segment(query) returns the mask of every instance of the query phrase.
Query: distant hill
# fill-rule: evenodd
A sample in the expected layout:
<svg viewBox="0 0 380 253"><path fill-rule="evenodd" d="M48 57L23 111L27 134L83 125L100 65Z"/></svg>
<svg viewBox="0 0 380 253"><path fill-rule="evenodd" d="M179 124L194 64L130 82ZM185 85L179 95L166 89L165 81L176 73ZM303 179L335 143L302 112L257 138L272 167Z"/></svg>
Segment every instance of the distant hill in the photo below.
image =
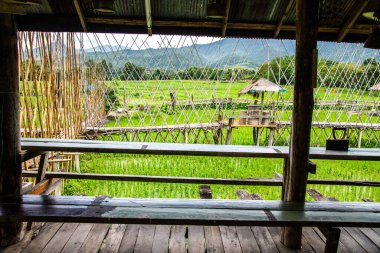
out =
<svg viewBox="0 0 380 253"><path fill-rule="evenodd" d="M190 46L175 48L167 48L135 50L129 48L120 50L117 46L104 45L93 49L88 49L85 51L87 59L94 58L98 61L105 60L117 68L122 66L127 62L131 62L137 65L150 69L183 69L191 67L209 67L220 68L241 67L255 69L268 59L295 54L295 45L294 41L286 40L263 40L241 39L228 38L207 44L197 44ZM380 58L373 50L364 50L359 46L326 42L319 42L318 45L320 58L343 62L352 62L356 63L366 58L375 57L378 61Z"/></svg>

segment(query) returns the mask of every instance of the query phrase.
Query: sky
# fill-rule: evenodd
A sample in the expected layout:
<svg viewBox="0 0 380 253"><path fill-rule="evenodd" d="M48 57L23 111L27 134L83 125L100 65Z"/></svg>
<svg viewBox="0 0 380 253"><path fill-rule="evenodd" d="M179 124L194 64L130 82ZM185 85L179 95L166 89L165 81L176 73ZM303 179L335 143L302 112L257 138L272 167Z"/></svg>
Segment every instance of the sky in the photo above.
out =
<svg viewBox="0 0 380 253"><path fill-rule="evenodd" d="M98 34L90 33L83 33L83 45L84 49L88 49L96 47L102 45L106 45L119 46L119 44L121 48L129 48L137 50L140 49L153 48L172 47L176 47L189 46L195 44L206 44L220 40L222 38L207 37L185 36L169 35L171 36L159 35L154 35L149 37L148 35L126 34L114 34L96 33Z"/></svg>

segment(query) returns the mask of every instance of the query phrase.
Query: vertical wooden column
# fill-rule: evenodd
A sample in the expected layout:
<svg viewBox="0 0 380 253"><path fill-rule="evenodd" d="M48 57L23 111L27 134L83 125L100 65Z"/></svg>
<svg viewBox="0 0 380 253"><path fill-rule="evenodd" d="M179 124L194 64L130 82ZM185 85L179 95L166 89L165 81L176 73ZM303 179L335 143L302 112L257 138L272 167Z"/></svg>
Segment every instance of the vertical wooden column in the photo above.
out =
<svg viewBox="0 0 380 253"><path fill-rule="evenodd" d="M313 108L313 86L316 63L313 63L316 59L315 55L316 51L318 27L318 18L319 0L297 0L296 5L296 15L297 19L296 26L296 45L295 68L295 80L292 119L292 129L289 158L290 165L286 174L285 189L285 201L305 202L308 171L309 147ZM286 227L283 233L283 243L290 248L298 249L301 245L302 231L302 227Z"/></svg>
<svg viewBox="0 0 380 253"><path fill-rule="evenodd" d="M0 43L0 64L1 68L0 81L0 150L1 154L0 159L0 196L20 194L21 186L20 138L19 111L19 97L18 64L17 36L16 27L13 16L8 14L0 14L0 32L1 36ZM0 232L1 246L8 245L17 242L19 239L22 223L8 223L0 223Z"/></svg>

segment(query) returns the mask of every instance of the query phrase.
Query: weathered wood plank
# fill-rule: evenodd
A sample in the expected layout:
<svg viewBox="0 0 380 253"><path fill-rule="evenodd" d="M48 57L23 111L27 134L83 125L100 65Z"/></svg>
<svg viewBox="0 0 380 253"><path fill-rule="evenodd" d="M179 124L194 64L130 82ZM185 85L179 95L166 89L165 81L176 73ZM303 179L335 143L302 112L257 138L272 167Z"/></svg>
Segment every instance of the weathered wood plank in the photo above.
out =
<svg viewBox="0 0 380 253"><path fill-rule="evenodd" d="M241 253L242 251L240 244L240 242L237 234L236 227L232 226L221 226L219 227L221 234L222 241L223 243L224 251L227 253Z"/></svg>
<svg viewBox="0 0 380 253"><path fill-rule="evenodd" d="M365 234L380 250L380 235L377 234L373 229L369 228L359 228L363 234Z"/></svg>
<svg viewBox="0 0 380 253"><path fill-rule="evenodd" d="M380 212L380 203L374 202L328 202L324 201L300 203L292 202L287 202L275 200L259 200L255 201L235 200L212 200L190 199L151 199L129 198L112 198L106 197L99 201L95 201L95 197L83 196L51 196L29 195L19 195L21 196L0 197L0 206L5 207L12 204L19 205L50 205L59 206L61 205L82 208L82 206L125 207L136 207L175 208L215 209L260 210L265 209L275 211L310 211L343 212Z"/></svg>
<svg viewBox="0 0 380 253"><path fill-rule="evenodd" d="M78 226L80 224L76 223L66 223L62 225L58 231L45 247L42 252L42 253L61 252L65 245L68 241Z"/></svg>
<svg viewBox="0 0 380 253"><path fill-rule="evenodd" d="M124 235L119 248L119 253L132 253L136 243L137 238L139 233L140 227L139 225L127 225L127 227Z"/></svg>
<svg viewBox="0 0 380 253"><path fill-rule="evenodd" d="M87 253L98 252L107 232L109 229L110 225L108 224L95 224L91 229L87 237L80 248L78 252L83 253Z"/></svg>
<svg viewBox="0 0 380 253"><path fill-rule="evenodd" d="M354 253L362 253L366 252L362 246L356 242L354 238L344 229L341 229L340 243L342 243L347 251L347 252Z"/></svg>
<svg viewBox="0 0 380 253"><path fill-rule="evenodd" d="M255 252L259 252L260 250L256 240L250 227L249 227L243 226L245 227L236 227L236 229L240 244L242 252L245 253Z"/></svg>
<svg viewBox="0 0 380 253"><path fill-rule="evenodd" d="M251 227L251 229L256 239L256 240L261 252L264 253L270 253L279 252L267 228L265 227Z"/></svg>
<svg viewBox="0 0 380 253"><path fill-rule="evenodd" d="M46 223L43 228L35 239L31 241L27 248L24 249L23 252L27 253L31 252L29 253L41 252L56 233L60 228L62 225L62 223Z"/></svg>
<svg viewBox="0 0 380 253"><path fill-rule="evenodd" d="M26 221L84 222L100 223L105 222L114 223L188 225L193 225L260 226L264 225L269 226L333 226L380 227L380 203L358 203L320 202L296 203L276 201L232 201L210 200L175 200L161 199L156 201L147 199L113 199L105 198L95 201L95 198L77 197L73 198L67 197L41 196L27 196L0 199L0 220L15 221L21 220Z"/></svg>
<svg viewBox="0 0 380 253"><path fill-rule="evenodd" d="M339 252L343 253L349 251L346 247L341 241L340 243L340 238L341 230L338 228L313 228L316 233L321 239L325 244L325 248L324 252L328 253L329 252ZM333 236L335 235L333 234L338 232L340 236ZM333 233L331 237L330 233ZM326 239L329 238L329 240Z"/></svg>
<svg viewBox="0 0 380 253"><path fill-rule="evenodd" d="M15 244L5 247L0 248L0 253L19 253L23 251L29 244L34 237L39 233L43 226L44 225L40 223L40 224L34 226L29 230L25 231L25 233L22 240Z"/></svg>
<svg viewBox="0 0 380 253"><path fill-rule="evenodd" d="M303 228L303 235L305 239L315 252L324 252L325 247L325 243L323 241L314 230L314 229L310 227L307 227Z"/></svg>
<svg viewBox="0 0 380 253"><path fill-rule="evenodd" d="M65 245L61 252L62 253L74 253L78 252L91 230L94 225L92 224L79 224L79 225L70 238Z"/></svg>
<svg viewBox="0 0 380 253"><path fill-rule="evenodd" d="M188 252L191 253L204 253L206 249L205 233L204 228L203 226L188 226Z"/></svg>
<svg viewBox="0 0 380 253"><path fill-rule="evenodd" d="M133 252L136 253L140 253L151 252L152 250L153 241L155 230L155 226L153 225L141 225L140 228L136 242L135 247Z"/></svg>
<svg viewBox="0 0 380 253"><path fill-rule="evenodd" d="M344 228L367 252L380 252L380 249L368 238L357 228Z"/></svg>
<svg viewBox="0 0 380 253"><path fill-rule="evenodd" d="M167 253L169 248L169 240L171 233L171 226L169 225L157 225L156 227L154 236L152 249L152 253Z"/></svg>
<svg viewBox="0 0 380 253"><path fill-rule="evenodd" d="M118 153L143 154L180 155L211 156L241 157L286 158L289 156L289 147L278 146L270 147L263 147L240 145L227 145L195 144L166 143L118 142L75 140L40 139L22 138L21 147L23 150L34 151L54 151L77 152L95 152ZM380 161L380 156L378 150L374 148L350 148L349 151L333 151L318 147L310 147L309 159L354 160L359 160Z"/></svg>
<svg viewBox="0 0 380 253"><path fill-rule="evenodd" d="M205 232L206 246L206 251L209 252L218 252L223 253L224 251L223 244L219 228L214 226L205 226L204 228Z"/></svg>
<svg viewBox="0 0 380 253"><path fill-rule="evenodd" d="M270 234L280 253L293 253L296 251L283 245L281 241L282 228L278 227L269 227L267 228ZM314 251L311 247L303 235L302 242L302 246L300 252L314 252Z"/></svg>
<svg viewBox="0 0 380 253"><path fill-rule="evenodd" d="M171 229L170 237L169 242L169 252L176 253L186 253L186 240L185 236L186 232L186 227L182 226L172 226Z"/></svg>
<svg viewBox="0 0 380 253"><path fill-rule="evenodd" d="M103 244L100 249L99 253L117 253L124 235L127 225L123 224L112 224L111 227L108 232Z"/></svg>
<svg viewBox="0 0 380 253"><path fill-rule="evenodd" d="M205 184L237 185L254 185L277 186L282 186L282 181L280 180L266 178L250 179L209 178L185 177L157 176L134 175L112 174L86 173L55 172L47 172L44 176L48 179L58 178L71 179L79 179L98 180L121 181L146 182L178 183ZM35 177L37 173L36 172L24 171L23 173L23 177ZM380 181L379 184L380 187Z"/></svg>

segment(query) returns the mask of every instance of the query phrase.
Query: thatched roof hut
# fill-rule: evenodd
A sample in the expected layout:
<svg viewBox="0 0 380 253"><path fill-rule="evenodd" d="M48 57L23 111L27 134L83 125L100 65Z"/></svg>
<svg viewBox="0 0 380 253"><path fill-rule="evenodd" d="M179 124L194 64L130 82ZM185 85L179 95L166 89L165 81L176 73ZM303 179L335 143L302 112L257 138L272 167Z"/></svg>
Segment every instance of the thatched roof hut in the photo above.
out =
<svg viewBox="0 0 380 253"><path fill-rule="evenodd" d="M378 83L369 88L370 91L380 91L380 83Z"/></svg>
<svg viewBox="0 0 380 253"><path fill-rule="evenodd" d="M245 94L251 94L269 92L282 92L286 90L282 88L282 87L264 78L260 78L259 80L255 82L250 84L246 87L240 91L239 90L238 96Z"/></svg>

